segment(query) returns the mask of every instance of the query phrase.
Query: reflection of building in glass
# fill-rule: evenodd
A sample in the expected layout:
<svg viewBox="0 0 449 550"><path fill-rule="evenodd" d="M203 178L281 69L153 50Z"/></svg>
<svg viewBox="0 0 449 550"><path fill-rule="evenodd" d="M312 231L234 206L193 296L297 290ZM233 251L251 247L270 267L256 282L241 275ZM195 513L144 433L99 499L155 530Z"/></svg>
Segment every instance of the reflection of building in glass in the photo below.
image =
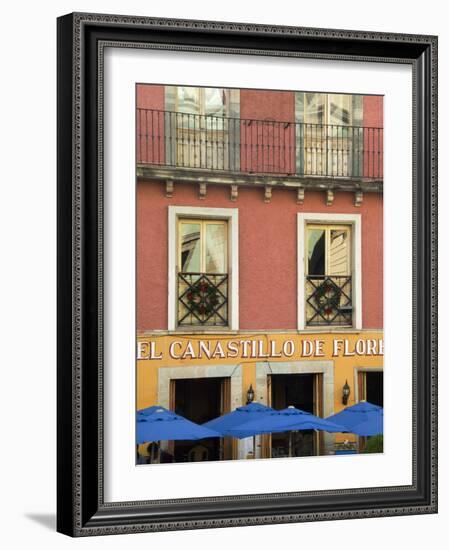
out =
<svg viewBox="0 0 449 550"><path fill-rule="evenodd" d="M222 220L204 220L200 219L192 220L181 218L178 222L178 250L180 255L178 259L178 284L177 289L178 303L177 322L178 326L185 325L196 326L227 326L227 288L228 284L227 261L227 222Z"/></svg>
<svg viewBox="0 0 449 550"><path fill-rule="evenodd" d="M342 389L347 380L350 390L348 406L361 399L382 404L383 249L382 204L383 174L383 97L302 92L137 85L137 247L138 409L158 403L201 423L246 403L249 386L255 390L255 400L279 408L293 405L323 417L342 409ZM252 448L246 441L225 440L167 444L177 460L245 458ZM304 433L295 434L294 445L297 455L332 454L341 445L339 435ZM282 456L286 451L286 435L257 437L257 456Z"/></svg>
<svg viewBox="0 0 449 550"><path fill-rule="evenodd" d="M306 305L306 326L325 325L352 326L352 299L351 276L352 268L351 245L351 226L326 224L321 225L307 224L307 264L306 287L305 293L307 298Z"/></svg>

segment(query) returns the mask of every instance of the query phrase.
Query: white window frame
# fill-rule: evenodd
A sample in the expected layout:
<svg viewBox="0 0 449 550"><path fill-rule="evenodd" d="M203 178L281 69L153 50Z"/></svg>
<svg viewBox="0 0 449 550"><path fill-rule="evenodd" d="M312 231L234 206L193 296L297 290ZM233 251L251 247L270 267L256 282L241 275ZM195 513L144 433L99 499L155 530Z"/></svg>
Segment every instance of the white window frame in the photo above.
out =
<svg viewBox="0 0 449 550"><path fill-rule="evenodd" d="M239 252L238 229L238 208L217 208L182 206L168 206L168 331L195 331L200 332L209 331L226 330L239 331L239 263L238 256ZM228 298L228 327L214 326L188 326L178 329L177 322L177 276L176 272L177 260L177 227L179 218L218 219L228 221L228 275L229 279Z"/></svg>
<svg viewBox="0 0 449 550"><path fill-rule="evenodd" d="M362 330L362 266L361 243L361 214L306 213L297 213L297 256L298 260L297 267L298 279L297 293L298 305L297 318L298 330L303 331L312 331L329 330L343 328ZM350 225L352 229L352 233L351 237L352 245L351 251L352 255L352 287L353 321L352 327L340 327L331 325L323 327L311 326L307 326L306 321L305 276L306 230L306 226L313 223L324 224L339 224Z"/></svg>

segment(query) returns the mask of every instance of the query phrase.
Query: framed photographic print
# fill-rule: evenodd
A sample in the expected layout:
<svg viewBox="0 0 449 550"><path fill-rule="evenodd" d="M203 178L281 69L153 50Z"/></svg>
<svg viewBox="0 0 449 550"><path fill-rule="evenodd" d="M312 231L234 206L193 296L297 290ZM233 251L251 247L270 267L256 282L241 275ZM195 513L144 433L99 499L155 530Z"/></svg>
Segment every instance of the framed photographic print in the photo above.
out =
<svg viewBox="0 0 449 550"><path fill-rule="evenodd" d="M427 36L90 14L71 14L58 19L58 531L77 536L427 513L437 512L436 354L437 37Z"/></svg>

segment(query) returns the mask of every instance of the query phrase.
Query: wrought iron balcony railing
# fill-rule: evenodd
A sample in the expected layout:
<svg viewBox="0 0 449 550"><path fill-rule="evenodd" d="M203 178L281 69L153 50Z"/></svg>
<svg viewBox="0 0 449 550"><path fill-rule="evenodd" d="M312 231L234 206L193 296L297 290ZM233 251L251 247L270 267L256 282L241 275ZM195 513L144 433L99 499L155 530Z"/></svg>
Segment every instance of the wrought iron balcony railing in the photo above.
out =
<svg viewBox="0 0 449 550"><path fill-rule="evenodd" d="M353 317L352 294L352 280L350 276L307 275L305 283L306 307L306 326L326 326L330 325L341 326L352 326Z"/></svg>
<svg viewBox="0 0 449 550"><path fill-rule="evenodd" d="M143 165L231 171L243 173L349 178L383 180L383 128L316 124L220 117L147 109L137 109L137 163Z"/></svg>
<svg viewBox="0 0 449 550"><path fill-rule="evenodd" d="M228 326L228 274L195 273L178 273L178 326Z"/></svg>

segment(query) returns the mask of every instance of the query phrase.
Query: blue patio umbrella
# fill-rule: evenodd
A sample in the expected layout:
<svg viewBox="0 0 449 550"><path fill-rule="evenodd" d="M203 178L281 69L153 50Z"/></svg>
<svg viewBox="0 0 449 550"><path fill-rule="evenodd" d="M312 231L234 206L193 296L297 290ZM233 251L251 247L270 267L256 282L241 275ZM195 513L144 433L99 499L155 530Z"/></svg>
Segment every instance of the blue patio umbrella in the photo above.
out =
<svg viewBox="0 0 449 550"><path fill-rule="evenodd" d="M213 430L206 428L188 420L185 418L162 407L158 407L153 410L148 411L145 415L145 409L138 411L136 417L136 443L140 444L154 442L158 442L162 440L195 440L213 437L221 437L221 434Z"/></svg>
<svg viewBox="0 0 449 550"><path fill-rule="evenodd" d="M177 414L176 413L165 408L159 405L155 405L148 407L137 411L137 416L139 417L141 416L146 417L152 414L157 411L160 412L161 410L164 411L169 414L173 415Z"/></svg>
<svg viewBox="0 0 449 550"><path fill-rule="evenodd" d="M138 410L136 414L137 418L141 420L146 418L150 415L157 411L161 411L162 410L170 414L176 414L173 412L168 410L161 406L157 405L153 405L153 406ZM152 449L152 456L153 454L153 447ZM138 442L137 445L138 447ZM152 458L153 460L153 455Z"/></svg>
<svg viewBox="0 0 449 550"><path fill-rule="evenodd" d="M326 420L316 416L308 412L300 410L292 406L290 406L279 411L273 411L256 419L247 422L235 428L228 430L229 434L239 438L247 437L251 435L273 433L295 430L308 430L313 429L331 432L340 432L348 431L343 426Z"/></svg>
<svg viewBox="0 0 449 550"><path fill-rule="evenodd" d="M380 413L360 423L353 426L350 431L355 434L361 436L371 436L383 434L383 410Z"/></svg>
<svg viewBox="0 0 449 550"><path fill-rule="evenodd" d="M263 415L275 411L272 408L257 402L254 402L238 408L231 412L204 423L203 426L218 431L224 436L234 436L234 434L229 432L229 430L236 428L245 423L251 420L258 419Z"/></svg>
<svg viewBox="0 0 449 550"><path fill-rule="evenodd" d="M319 430L331 432L343 432L347 431L343 426L326 420L304 411L297 409L293 405L279 411L274 411L229 430L229 434L239 438L249 437L250 435L274 433L285 432L290 432L289 437L289 456L291 456L291 431L314 430Z"/></svg>
<svg viewBox="0 0 449 550"><path fill-rule="evenodd" d="M363 401L346 408L340 412L330 416L326 420L340 424L345 427L347 431L359 435L376 435L383 432L383 408L368 402Z"/></svg>
<svg viewBox="0 0 449 550"><path fill-rule="evenodd" d="M203 424L203 426L217 431L221 433L223 437L231 436L232 437L237 437L229 431L237 428L241 425L251 420L258 419L267 413L274 412L272 408L260 403L253 402L244 406L238 407L233 411L216 418ZM253 436L253 455L255 458L255 434L251 434L248 436Z"/></svg>

